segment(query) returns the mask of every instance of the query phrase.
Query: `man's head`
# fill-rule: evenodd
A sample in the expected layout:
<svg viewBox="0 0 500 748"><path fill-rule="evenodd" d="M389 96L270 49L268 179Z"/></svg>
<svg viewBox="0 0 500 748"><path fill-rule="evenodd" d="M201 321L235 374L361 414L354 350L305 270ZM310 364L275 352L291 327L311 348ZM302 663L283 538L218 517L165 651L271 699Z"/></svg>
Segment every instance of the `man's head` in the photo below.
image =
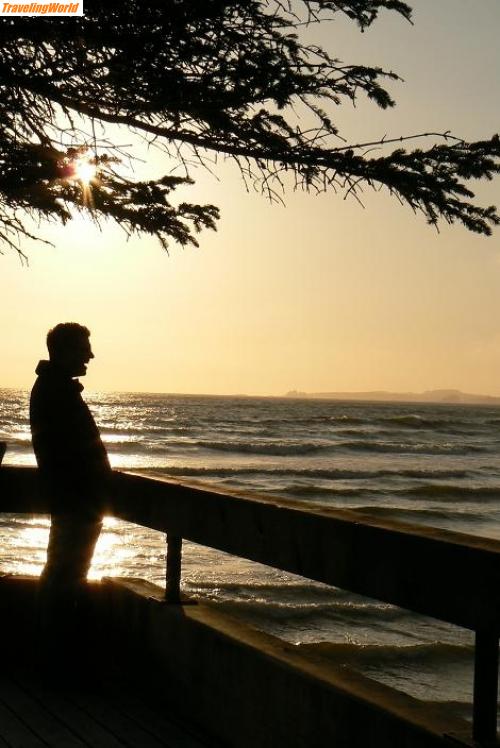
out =
<svg viewBox="0 0 500 748"><path fill-rule="evenodd" d="M89 339L90 335L90 331L85 327L73 322L68 323L61 323L52 328L47 335L47 346L49 353L50 360L66 371L71 377L84 376L86 373L86 365L90 359L94 358Z"/></svg>

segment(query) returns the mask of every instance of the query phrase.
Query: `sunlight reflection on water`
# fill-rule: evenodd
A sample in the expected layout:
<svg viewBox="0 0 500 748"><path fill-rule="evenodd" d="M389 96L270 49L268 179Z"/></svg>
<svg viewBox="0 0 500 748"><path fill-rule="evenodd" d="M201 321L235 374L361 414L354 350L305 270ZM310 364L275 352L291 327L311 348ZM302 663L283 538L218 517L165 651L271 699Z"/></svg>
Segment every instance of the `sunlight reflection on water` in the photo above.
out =
<svg viewBox="0 0 500 748"><path fill-rule="evenodd" d="M3 549L0 572L33 575L40 575L46 560L46 553L49 535L50 521L49 517L34 517L21 519L17 517L12 519L9 527L3 527ZM144 575L144 563L140 567L133 561L144 557L144 549L141 544L144 538L138 543L126 529L127 525L112 517L105 517L103 524L103 530L97 544L89 575L90 579L99 579L103 576L117 576ZM148 539L156 548L151 548L151 562L158 564L158 549L163 550L163 541L160 533L153 533L153 537Z"/></svg>

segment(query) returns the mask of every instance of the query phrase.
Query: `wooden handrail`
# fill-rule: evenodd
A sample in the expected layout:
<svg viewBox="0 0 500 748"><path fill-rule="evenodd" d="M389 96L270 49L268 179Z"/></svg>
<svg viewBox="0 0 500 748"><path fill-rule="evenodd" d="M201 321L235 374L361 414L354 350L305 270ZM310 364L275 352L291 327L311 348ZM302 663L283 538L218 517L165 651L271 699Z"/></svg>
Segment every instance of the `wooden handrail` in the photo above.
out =
<svg viewBox="0 0 500 748"><path fill-rule="evenodd" d="M114 487L111 513L118 518L302 576L392 604L476 631L481 630L500 633L500 541L377 517L358 511L311 507L307 504L163 478L153 478L131 473L114 471ZM0 512L48 513L48 508L37 494L36 469L4 466L0 470Z"/></svg>
<svg viewBox="0 0 500 748"><path fill-rule="evenodd" d="M165 533L176 541L167 552L167 596L178 600L181 538L395 605L476 631L476 652L474 714L474 738L485 743L492 742L496 734L496 679L500 625L500 541L383 519L358 511L310 507L304 503L259 496L238 491L216 489L198 484L115 471L112 507L113 516ZM37 495L35 469L2 467L0 471L0 511L43 513L48 510Z"/></svg>

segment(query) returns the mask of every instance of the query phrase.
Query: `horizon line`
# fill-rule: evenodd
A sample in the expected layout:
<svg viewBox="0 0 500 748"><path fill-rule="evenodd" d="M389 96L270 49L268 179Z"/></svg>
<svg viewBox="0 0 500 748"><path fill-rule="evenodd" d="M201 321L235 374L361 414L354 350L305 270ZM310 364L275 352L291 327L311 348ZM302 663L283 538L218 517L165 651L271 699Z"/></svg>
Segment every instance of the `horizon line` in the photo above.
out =
<svg viewBox="0 0 500 748"><path fill-rule="evenodd" d="M461 395L467 397L473 397L500 400L500 394L494 395L488 393L468 392L455 388L445 388L442 387L420 391L409 390L399 391L381 389L359 390L332 390L314 391L292 390L278 394L262 394L237 392L233 393L187 392L162 391L154 390L127 390L100 388L85 388L88 393L99 393L129 395L147 395L170 396L197 397L247 398L300 399L331 399L348 400L369 399L369 395L375 395L377 400L382 396L387 396L387 400L401 399L405 396L414 397L422 397L437 393ZM0 385L0 391L5 390L29 392L32 387L6 386ZM433 400L431 404L440 404Z"/></svg>

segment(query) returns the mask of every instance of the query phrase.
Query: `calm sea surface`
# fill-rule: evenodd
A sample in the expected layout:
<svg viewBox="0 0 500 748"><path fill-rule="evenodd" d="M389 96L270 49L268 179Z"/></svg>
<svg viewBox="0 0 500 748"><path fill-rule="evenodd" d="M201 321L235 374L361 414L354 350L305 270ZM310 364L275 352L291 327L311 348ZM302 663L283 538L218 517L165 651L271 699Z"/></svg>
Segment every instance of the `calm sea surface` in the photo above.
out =
<svg viewBox="0 0 500 748"><path fill-rule="evenodd" d="M206 481L214 485L242 488L322 506L364 509L379 515L500 539L500 409L493 406L434 405L253 398L104 393L85 394L102 433L113 467ZM188 543L184 552L183 587L190 594L210 600L260 628L302 646L312 647L334 662L346 663L381 681L419 697L448 703L455 711L468 715L472 684L472 635L463 630L373 601ZM109 519L99 543L91 576L114 575L140 576L161 584L164 576L164 540L161 534ZM4 572L38 573L44 562L49 520L4 514L0 519L0 569ZM4 464L34 465L28 422L28 392L0 389L0 439L9 442Z"/></svg>

